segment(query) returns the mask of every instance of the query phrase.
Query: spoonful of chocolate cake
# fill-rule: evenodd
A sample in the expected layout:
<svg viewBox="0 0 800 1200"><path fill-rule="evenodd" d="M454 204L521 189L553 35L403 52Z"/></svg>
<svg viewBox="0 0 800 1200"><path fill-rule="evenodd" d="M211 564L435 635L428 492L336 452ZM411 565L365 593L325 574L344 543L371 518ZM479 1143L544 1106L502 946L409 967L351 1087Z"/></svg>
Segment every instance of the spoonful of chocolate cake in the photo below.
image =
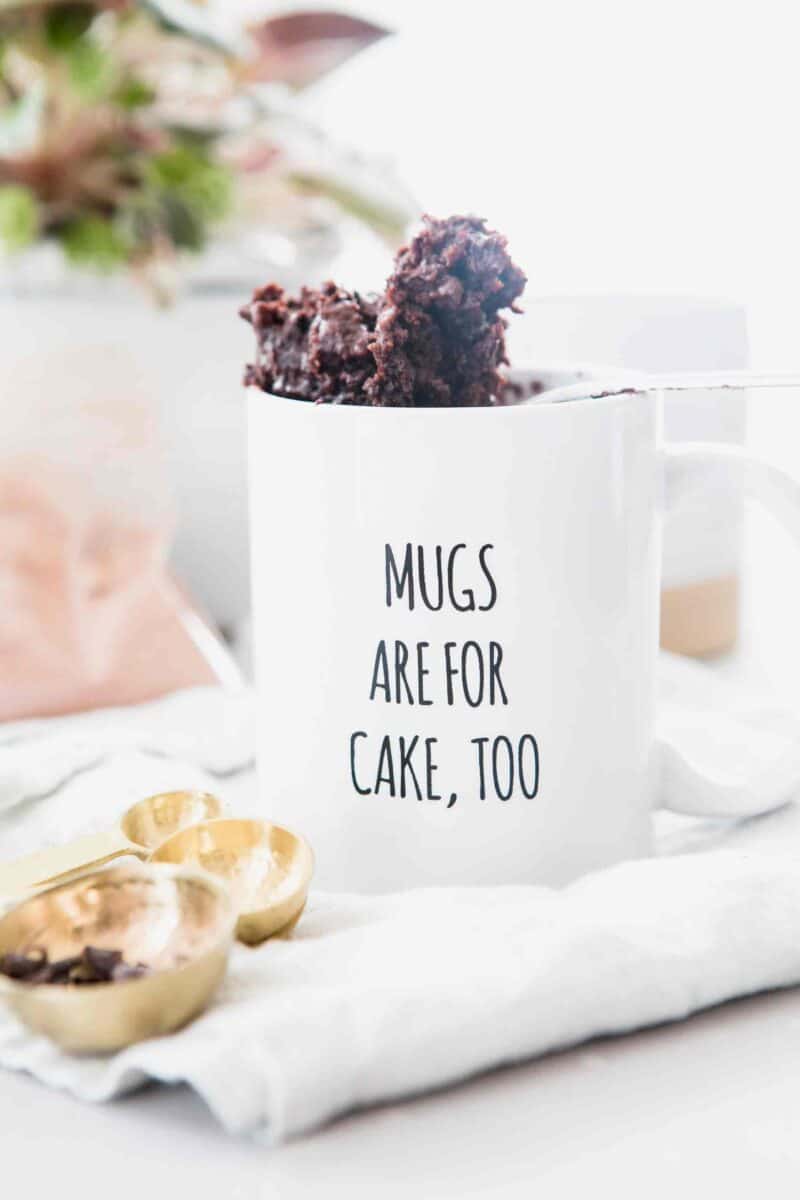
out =
<svg viewBox="0 0 800 1200"><path fill-rule="evenodd" d="M239 314L252 325L256 336L256 360L246 368L244 383L278 395L312 402L401 407L487 406L497 402L506 383L500 369L506 362L504 309L513 311L527 279L508 254L506 239L477 217L460 216L438 219L426 216L420 231L398 254L383 293L373 297L346 291L330 281L318 289L305 288L294 298L274 283L258 289Z"/></svg>

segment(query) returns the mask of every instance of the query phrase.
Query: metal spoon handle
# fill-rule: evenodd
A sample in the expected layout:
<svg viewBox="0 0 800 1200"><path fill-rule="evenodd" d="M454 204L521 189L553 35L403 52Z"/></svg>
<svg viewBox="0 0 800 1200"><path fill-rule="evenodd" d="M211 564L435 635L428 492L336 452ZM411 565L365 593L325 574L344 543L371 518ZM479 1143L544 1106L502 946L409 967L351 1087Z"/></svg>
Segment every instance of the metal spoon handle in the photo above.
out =
<svg viewBox="0 0 800 1200"><path fill-rule="evenodd" d="M615 373L605 384L602 377L544 391L526 403L560 403L566 401L660 391L686 391L702 389L717 390L742 390L752 388L800 388L800 373L763 373L738 370L655 374L650 375Z"/></svg>
<svg viewBox="0 0 800 1200"><path fill-rule="evenodd" d="M0 865L0 897L18 897L30 890L57 882L63 882L89 868L95 868L124 855L135 855L141 858L146 857L146 851L128 840L119 828L85 836L62 846L51 847L4 865Z"/></svg>

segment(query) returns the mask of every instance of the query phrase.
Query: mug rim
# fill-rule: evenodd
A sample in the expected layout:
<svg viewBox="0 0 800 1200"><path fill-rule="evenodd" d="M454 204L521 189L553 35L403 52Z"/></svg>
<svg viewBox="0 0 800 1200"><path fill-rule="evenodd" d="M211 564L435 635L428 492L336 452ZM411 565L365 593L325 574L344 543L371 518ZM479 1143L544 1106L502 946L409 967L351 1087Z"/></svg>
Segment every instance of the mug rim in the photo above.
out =
<svg viewBox="0 0 800 1200"><path fill-rule="evenodd" d="M618 394L563 400L556 407L546 403L532 405L522 402L500 405L460 406L388 406L364 404L339 404L305 400L251 388L248 396L249 404L256 406L264 399L282 401L315 410L326 410L355 413L392 413L405 420L400 414L414 414L418 417L446 413L487 413L540 410L549 411L554 407L571 409L576 403L593 406L614 402L627 401L630 397ZM508 376L512 381L519 376L530 378L539 375L564 375L563 379L551 386L556 387L584 381L601 380L615 386L628 381L634 383L646 377L646 372L585 362L541 361L531 359L518 362L509 368Z"/></svg>

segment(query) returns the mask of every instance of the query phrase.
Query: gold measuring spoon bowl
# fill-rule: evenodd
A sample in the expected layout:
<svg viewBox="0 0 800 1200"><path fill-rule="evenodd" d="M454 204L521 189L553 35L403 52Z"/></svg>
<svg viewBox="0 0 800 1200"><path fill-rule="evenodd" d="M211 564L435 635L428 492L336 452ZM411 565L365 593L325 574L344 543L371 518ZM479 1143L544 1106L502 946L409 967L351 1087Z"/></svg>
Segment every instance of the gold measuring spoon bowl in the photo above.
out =
<svg viewBox="0 0 800 1200"><path fill-rule="evenodd" d="M135 978L89 984L23 982L0 974L0 996L24 1024L71 1052L108 1052L179 1029L204 1009L225 973L237 915L223 883L194 868L132 864L99 871L56 886L27 898L0 919L0 956L44 951L51 962L80 954L86 947L122 951L124 963L146 965L148 973Z"/></svg>
<svg viewBox="0 0 800 1200"><path fill-rule="evenodd" d="M7 864L0 865L0 896L21 896L33 889L69 879L87 870L101 866L119 857L131 855L144 859L158 846L176 832L196 822L221 817L222 805L216 796L202 791L183 790L157 794L141 800L126 811L115 828L79 838L63 846L52 847Z"/></svg>
<svg viewBox="0 0 800 1200"><path fill-rule="evenodd" d="M254 946L274 934L287 934L298 920L305 906L314 866L313 852L305 839L282 827L266 821L247 819L218 819L201 822L178 832L161 844L151 857L153 862L195 865L225 881L230 891L238 917L235 934L241 941Z"/></svg>

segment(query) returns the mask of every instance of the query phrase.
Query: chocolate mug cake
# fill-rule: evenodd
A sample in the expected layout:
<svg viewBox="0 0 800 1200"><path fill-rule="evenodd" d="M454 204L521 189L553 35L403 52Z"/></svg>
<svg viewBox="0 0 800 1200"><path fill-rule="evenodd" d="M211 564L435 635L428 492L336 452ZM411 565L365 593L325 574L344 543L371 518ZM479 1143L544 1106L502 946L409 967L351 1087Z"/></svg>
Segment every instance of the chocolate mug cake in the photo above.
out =
<svg viewBox="0 0 800 1200"><path fill-rule="evenodd" d="M258 289L239 314L254 327L257 344L256 360L246 368L244 383L281 396L320 403L415 407L485 406L501 403L506 382L500 369L506 362L504 310L514 311L527 279L508 254L506 239L477 217L455 216L440 220L425 216L421 231L397 255L383 294L372 296L347 291L330 281L318 289L304 288L298 297L288 297L276 283Z"/></svg>

